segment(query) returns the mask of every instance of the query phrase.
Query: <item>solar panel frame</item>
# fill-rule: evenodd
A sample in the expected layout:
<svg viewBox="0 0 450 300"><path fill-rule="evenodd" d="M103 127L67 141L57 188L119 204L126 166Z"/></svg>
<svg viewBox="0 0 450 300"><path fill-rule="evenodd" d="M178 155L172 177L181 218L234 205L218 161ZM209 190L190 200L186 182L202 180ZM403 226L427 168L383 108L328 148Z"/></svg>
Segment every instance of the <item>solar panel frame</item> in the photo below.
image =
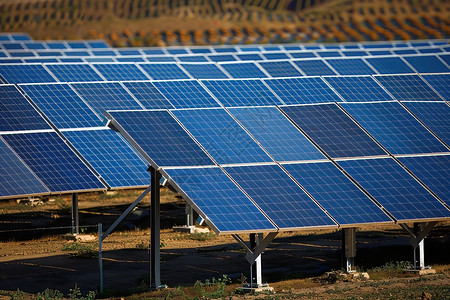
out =
<svg viewBox="0 0 450 300"><path fill-rule="evenodd" d="M439 94L441 98L447 101L450 101L450 74L424 74L420 77L426 82L427 82L430 87Z"/></svg>
<svg viewBox="0 0 450 300"><path fill-rule="evenodd" d="M288 60L280 60L278 61L266 61L258 62L257 64L263 68L271 77L296 77L304 75Z"/></svg>
<svg viewBox="0 0 450 300"><path fill-rule="evenodd" d="M0 74L6 81L6 83L11 83L15 84L24 83L35 83L58 82L49 71L41 64L0 64Z"/></svg>
<svg viewBox="0 0 450 300"><path fill-rule="evenodd" d="M438 94L430 88L430 86L417 75L412 74L410 75L374 75L374 78L396 99L400 101L440 101L442 100Z"/></svg>
<svg viewBox="0 0 450 300"><path fill-rule="evenodd" d="M98 81L102 81L106 80L102 75L93 68L92 68L90 64L84 63L83 64L77 63L58 63L54 64L50 63L44 64L48 70L61 82L80 82L87 81L85 82Z"/></svg>
<svg viewBox="0 0 450 300"><path fill-rule="evenodd" d="M343 75L370 75L377 74L377 71L369 65L361 58L327 58L326 61L338 74Z"/></svg>
<svg viewBox="0 0 450 300"><path fill-rule="evenodd" d="M239 79L262 78L267 78L270 76L254 62L220 62L219 65L222 68L232 77L230 78Z"/></svg>
<svg viewBox="0 0 450 300"><path fill-rule="evenodd" d="M139 66L154 80L169 80L186 79L190 79L190 76L176 63L140 63Z"/></svg>
<svg viewBox="0 0 450 300"><path fill-rule="evenodd" d="M91 66L93 66L106 80L111 81L120 81L143 80L147 80L152 79L147 76L147 74L139 68L139 64L131 63L92 63Z"/></svg>

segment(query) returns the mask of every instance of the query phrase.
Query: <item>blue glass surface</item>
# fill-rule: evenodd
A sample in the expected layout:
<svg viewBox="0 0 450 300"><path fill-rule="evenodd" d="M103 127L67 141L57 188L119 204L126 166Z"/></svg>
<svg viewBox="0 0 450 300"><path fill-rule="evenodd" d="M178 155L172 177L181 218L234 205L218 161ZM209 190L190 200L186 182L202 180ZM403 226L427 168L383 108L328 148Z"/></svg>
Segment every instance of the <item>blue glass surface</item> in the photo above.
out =
<svg viewBox="0 0 450 300"><path fill-rule="evenodd" d="M450 65L450 54L446 53L438 55L441 59L447 63L447 65Z"/></svg>
<svg viewBox="0 0 450 300"><path fill-rule="evenodd" d="M46 51L48 50L39 51L39 50L35 52L39 55L37 56L46 57L54 57L58 56L59 57L63 55L64 54L60 51Z"/></svg>
<svg viewBox="0 0 450 300"><path fill-rule="evenodd" d="M150 158L159 166L184 166L213 165L213 162L208 157L188 134L167 111L122 111L120 112L110 112L111 115Z"/></svg>
<svg viewBox="0 0 450 300"><path fill-rule="evenodd" d="M211 61L216 62L231 61L235 61L237 60L233 55L229 54L220 55L216 54L211 54L213 55L208 55L208 57Z"/></svg>
<svg viewBox="0 0 450 300"><path fill-rule="evenodd" d="M115 131L107 130L66 131L63 133L70 142L94 168L107 183L111 188L118 188L140 186L149 186L151 181L150 173L147 170L148 163L141 159L128 143L121 138Z"/></svg>
<svg viewBox="0 0 450 300"><path fill-rule="evenodd" d="M84 58L70 58L64 57L61 57L57 58L58 62L67 63L83 63L88 61L84 60ZM88 59L88 57L85 58Z"/></svg>
<svg viewBox="0 0 450 300"><path fill-rule="evenodd" d="M308 76L315 76L336 75L336 73L327 65L321 60L294 60L293 62Z"/></svg>
<svg viewBox="0 0 450 300"><path fill-rule="evenodd" d="M450 212L409 174L391 158L383 159L351 160L338 162L342 167L392 215L399 221L408 220L449 217Z"/></svg>
<svg viewBox="0 0 450 300"><path fill-rule="evenodd" d="M200 110L173 110L172 112L185 127L208 152L219 164L251 163L260 162L272 162L272 160L232 117L224 109L204 109Z"/></svg>
<svg viewBox="0 0 450 300"><path fill-rule="evenodd" d="M176 59L174 57L168 56L147 56L145 57L148 62L176 62Z"/></svg>
<svg viewBox="0 0 450 300"><path fill-rule="evenodd" d="M64 82L71 82L104 81L95 71L89 64L47 64L46 66L55 76L59 81Z"/></svg>
<svg viewBox="0 0 450 300"><path fill-rule="evenodd" d="M180 48L177 49L173 48L166 48L166 51L170 54L175 55L184 54L188 54L188 51L186 49Z"/></svg>
<svg viewBox="0 0 450 300"><path fill-rule="evenodd" d="M237 52L237 49L233 47L215 47L214 50L215 52L220 53L233 53Z"/></svg>
<svg viewBox="0 0 450 300"><path fill-rule="evenodd" d="M127 56L124 56L120 57L115 57L116 61L119 62L146 62L146 60L142 57Z"/></svg>
<svg viewBox="0 0 450 300"><path fill-rule="evenodd" d="M12 57L24 58L25 57L36 57L35 53L34 52L25 50L26 51L20 50L18 51L9 51L9 55Z"/></svg>
<svg viewBox="0 0 450 300"><path fill-rule="evenodd" d="M158 89L171 103L175 108L193 108L216 107L220 107L220 104L207 92L205 88L200 85L198 81L192 80L188 80L186 81L158 81L153 83Z"/></svg>
<svg viewBox="0 0 450 300"><path fill-rule="evenodd" d="M136 49L120 49L120 48L116 51L120 54L118 55L127 56L138 56L142 55L140 51Z"/></svg>
<svg viewBox="0 0 450 300"><path fill-rule="evenodd" d="M123 84L140 103L147 109L158 109L173 108L173 106L156 88L151 82L143 82L139 81L137 82L123 82Z"/></svg>
<svg viewBox="0 0 450 300"><path fill-rule="evenodd" d="M340 57L342 56L339 51L318 51L317 54L321 57Z"/></svg>
<svg viewBox="0 0 450 300"><path fill-rule="evenodd" d="M406 154L423 153L444 152L448 151L444 145L438 140L410 114L397 102L381 102L377 103L341 103L345 110L355 119L390 152L393 154Z"/></svg>
<svg viewBox="0 0 450 300"><path fill-rule="evenodd" d="M98 70L103 76L106 80L111 81L143 80L147 80L149 79L135 64L117 63L113 63L109 64L105 63L106 64L93 64L92 66Z"/></svg>
<svg viewBox="0 0 450 300"><path fill-rule="evenodd" d="M143 63L139 65L146 72L155 80L162 80L183 79L188 79L189 77L177 64L173 63L172 64L168 63Z"/></svg>
<svg viewBox="0 0 450 300"><path fill-rule="evenodd" d="M231 180L220 168L195 168L193 169L173 169L165 170L168 174L184 192L206 216L209 221L220 231L224 232L229 231L255 231L269 229L275 229L274 226L254 204Z"/></svg>
<svg viewBox="0 0 450 300"><path fill-rule="evenodd" d="M51 192L63 192L89 190L104 189L104 186L91 171L58 135L54 132L43 132L39 133L14 134L2 136L5 140L42 181L48 187Z"/></svg>
<svg viewBox="0 0 450 300"><path fill-rule="evenodd" d="M306 58L313 58L318 57L313 53L315 52L290 52L290 55L294 58L299 58L297 59Z"/></svg>
<svg viewBox="0 0 450 300"><path fill-rule="evenodd" d="M110 49L107 49L103 50L93 50L91 51L94 56L116 56L117 54L114 50Z"/></svg>
<svg viewBox="0 0 450 300"><path fill-rule="evenodd" d="M20 86L30 98L44 113L57 128L69 128L92 127L101 126L102 122L99 118L70 87L68 84L62 83L64 84L56 84L22 85Z"/></svg>
<svg viewBox="0 0 450 300"><path fill-rule="evenodd" d="M410 68L400 57L377 57L375 58L365 58L365 60L377 70L381 74L411 74L416 72Z"/></svg>
<svg viewBox="0 0 450 300"><path fill-rule="evenodd" d="M348 77L326 77L324 78L346 101L353 102L378 101L389 101L394 99L372 78L368 76Z"/></svg>
<svg viewBox="0 0 450 300"><path fill-rule="evenodd" d="M263 81L287 104L299 104L322 103L328 102L341 101L338 95L319 77L303 77L301 78L273 79L268 79Z"/></svg>
<svg viewBox="0 0 450 300"><path fill-rule="evenodd" d="M57 58L25 58L22 60L26 63L55 63L59 62Z"/></svg>
<svg viewBox="0 0 450 300"><path fill-rule="evenodd" d="M355 58L351 59L327 59L326 61L341 75L370 75L375 74L375 71L366 64L365 61L359 58Z"/></svg>
<svg viewBox="0 0 450 300"><path fill-rule="evenodd" d="M4 49L9 50L15 50L22 49L23 51L24 47L21 43L9 42L11 43L2 43L2 45L1 45Z"/></svg>
<svg viewBox="0 0 450 300"><path fill-rule="evenodd" d="M253 62L240 62L236 63L223 63L219 65L228 72L232 78L267 78L268 76Z"/></svg>
<svg viewBox="0 0 450 300"><path fill-rule="evenodd" d="M309 136L330 156L335 158L340 157L351 157L366 156L385 155L384 150L374 141L335 104L325 104L321 105L285 106L280 108Z"/></svg>
<svg viewBox="0 0 450 300"><path fill-rule="evenodd" d="M87 41L88 46L93 49L107 49L111 47L109 45L106 41L102 40L90 40L92 41Z"/></svg>
<svg viewBox="0 0 450 300"><path fill-rule="evenodd" d="M297 228L319 226L333 226L335 224L317 204L277 165L261 165L259 166L248 166L225 168L225 169L258 205L275 223L280 228Z"/></svg>
<svg viewBox="0 0 450 300"><path fill-rule="evenodd" d="M317 163L285 164L284 167L319 203L340 224L358 224L382 222L390 221L390 218L368 197L335 166L329 162Z"/></svg>
<svg viewBox="0 0 450 300"><path fill-rule="evenodd" d="M438 101L443 100L417 75L408 75L388 76L384 75L382 76L376 76L375 79L379 81L397 100L404 101Z"/></svg>
<svg viewBox="0 0 450 300"><path fill-rule="evenodd" d="M197 54L202 53L200 54L206 53L210 53L212 52L211 49L207 48L190 48L190 50L192 53Z"/></svg>
<svg viewBox="0 0 450 300"><path fill-rule="evenodd" d="M263 58L260 54L254 53L252 54L248 53L246 54L236 54L235 56L239 58L242 61L256 61L263 60Z"/></svg>
<svg viewBox="0 0 450 300"><path fill-rule="evenodd" d="M268 89L261 80L203 80L202 82L223 105L227 107L240 106L250 106L273 105L281 104L273 92Z"/></svg>
<svg viewBox="0 0 450 300"><path fill-rule="evenodd" d="M450 101L450 74L435 74L431 75L422 75L422 77L426 82L443 97L446 101Z"/></svg>
<svg viewBox="0 0 450 300"><path fill-rule="evenodd" d="M90 56L90 53L87 51L73 51L69 50L67 51L63 51L64 56L71 57L77 57Z"/></svg>
<svg viewBox="0 0 450 300"><path fill-rule="evenodd" d="M342 50L342 54L347 57L357 57L366 56L369 54L365 51L357 50L347 50L349 51L344 50L343 52Z"/></svg>
<svg viewBox="0 0 450 300"><path fill-rule="evenodd" d="M259 65L263 67L266 71L268 73L273 77L295 77L302 76L302 74L288 61L270 61L268 62L259 62Z"/></svg>
<svg viewBox="0 0 450 300"><path fill-rule="evenodd" d="M290 121L275 107L257 107L253 108L230 108L229 110L238 120L273 157L278 161L293 161L308 160L325 159L325 157Z"/></svg>
<svg viewBox="0 0 450 300"><path fill-rule="evenodd" d="M273 60L286 59L290 59L290 57L284 52L276 52L272 53L266 53L262 54L265 59L268 60Z"/></svg>
<svg viewBox="0 0 450 300"><path fill-rule="evenodd" d="M208 61L204 55L186 55L184 56L177 56L177 59L181 62L208 62Z"/></svg>
<svg viewBox="0 0 450 300"><path fill-rule="evenodd" d="M202 63L200 64L181 64L182 67L188 72L189 72L192 77L192 78L199 79L224 79L229 77L215 65L217 64L211 63Z"/></svg>
<svg viewBox="0 0 450 300"><path fill-rule="evenodd" d="M2 85L0 88L0 131L16 131L27 130L50 129L50 126L33 107L14 85Z"/></svg>
<svg viewBox="0 0 450 300"><path fill-rule="evenodd" d="M437 56L431 55L420 55L416 56L404 56L403 58L414 68L420 73L441 73L450 72L450 69L446 66L442 62Z"/></svg>
<svg viewBox="0 0 450 300"><path fill-rule="evenodd" d="M0 75L5 79L7 83L12 83L16 84L23 83L40 83L57 82L51 75L43 66L38 64L34 65L28 64L4 64L0 66Z"/></svg>
<svg viewBox="0 0 450 300"><path fill-rule="evenodd" d="M46 43L48 48L53 49L68 49L65 42L63 41L49 41L47 42Z"/></svg>
<svg viewBox="0 0 450 300"><path fill-rule="evenodd" d="M71 48L74 49L85 49L89 48L87 46L84 42L85 41L66 41L67 45Z"/></svg>

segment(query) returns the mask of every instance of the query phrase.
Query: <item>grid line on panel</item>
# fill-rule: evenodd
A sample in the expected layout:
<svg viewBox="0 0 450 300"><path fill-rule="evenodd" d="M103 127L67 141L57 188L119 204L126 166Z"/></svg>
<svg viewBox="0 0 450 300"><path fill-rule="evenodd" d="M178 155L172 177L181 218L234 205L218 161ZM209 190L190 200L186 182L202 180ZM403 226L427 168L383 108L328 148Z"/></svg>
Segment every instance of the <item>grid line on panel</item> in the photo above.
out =
<svg viewBox="0 0 450 300"><path fill-rule="evenodd" d="M204 64L181 64L181 66L193 77L191 78L200 79L224 79L228 78L228 76L220 70L216 64L212 63L206 63L208 64L202 63Z"/></svg>
<svg viewBox="0 0 450 300"><path fill-rule="evenodd" d="M446 101L450 101L450 74L431 74L427 75L421 75L424 80Z"/></svg>
<svg viewBox="0 0 450 300"><path fill-rule="evenodd" d="M139 81L135 82L121 82L126 88L146 109L165 109L174 108L173 106L161 93L151 82L144 82Z"/></svg>
<svg viewBox="0 0 450 300"><path fill-rule="evenodd" d="M143 63L138 65L147 73L148 73L151 78L155 80L164 80L187 79L191 78L175 63Z"/></svg>
<svg viewBox="0 0 450 300"><path fill-rule="evenodd" d="M345 59L341 59L327 59L326 62L330 64L340 75L371 75L376 73L370 66L366 64L364 60L359 58Z"/></svg>
<svg viewBox="0 0 450 300"><path fill-rule="evenodd" d="M392 56L390 57L374 57L364 58L367 62L381 74L411 74L416 72L410 68L402 59L402 57Z"/></svg>
<svg viewBox="0 0 450 300"><path fill-rule="evenodd" d="M267 73L273 77L298 77L303 75L288 61L269 61L267 62L258 62L259 65L263 68L264 68Z"/></svg>
<svg viewBox="0 0 450 300"><path fill-rule="evenodd" d="M417 75L394 75L390 76L384 75L382 76L375 76L375 79L381 83L381 85L385 87L387 91L391 93L397 100L402 101L441 101L442 99Z"/></svg>
<svg viewBox="0 0 450 300"><path fill-rule="evenodd" d="M431 55L419 55L415 56L402 56L418 73L443 73L450 72L450 69L445 65L442 62L437 56Z"/></svg>
<svg viewBox="0 0 450 300"><path fill-rule="evenodd" d="M328 82L346 101L351 102L379 101L392 101L393 99L373 78L368 76L346 77L337 77L325 77L324 80Z"/></svg>
<svg viewBox="0 0 450 300"><path fill-rule="evenodd" d="M40 83L57 82L57 80L45 69L43 65L37 64L4 64L0 66L0 73L5 80L9 83L19 84L20 83Z"/></svg>
<svg viewBox="0 0 450 300"><path fill-rule="evenodd" d="M253 62L237 62L235 63L221 63L220 66L233 78L267 78L268 76Z"/></svg>
<svg viewBox="0 0 450 300"><path fill-rule="evenodd" d="M109 81L121 81L144 80L150 80L135 64L117 63L105 63L103 64L92 64L93 67L98 70L105 79Z"/></svg>

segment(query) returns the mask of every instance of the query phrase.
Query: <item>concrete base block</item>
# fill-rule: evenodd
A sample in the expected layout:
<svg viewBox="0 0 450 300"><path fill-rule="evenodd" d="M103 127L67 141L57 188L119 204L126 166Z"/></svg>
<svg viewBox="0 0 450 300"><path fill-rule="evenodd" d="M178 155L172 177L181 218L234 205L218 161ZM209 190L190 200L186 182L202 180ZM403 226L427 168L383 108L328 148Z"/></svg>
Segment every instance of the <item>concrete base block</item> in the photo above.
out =
<svg viewBox="0 0 450 300"><path fill-rule="evenodd" d="M207 228L202 228L194 226L174 226L173 229L176 232L181 232L190 234L195 233L208 233L211 231Z"/></svg>
<svg viewBox="0 0 450 300"><path fill-rule="evenodd" d="M254 283L252 287L250 284L245 284L241 287L238 287L237 290L238 293L254 293L273 292L274 290L274 288L266 284L259 286L258 286L255 284Z"/></svg>
<svg viewBox="0 0 450 300"><path fill-rule="evenodd" d="M429 269L416 269L418 270L412 269L407 269L404 271L416 273L418 275L423 275L434 274L436 273L435 269L427 268Z"/></svg>
<svg viewBox="0 0 450 300"><path fill-rule="evenodd" d="M99 238L97 236L88 234L67 234L63 236L63 238L70 241L83 242L90 242L95 241Z"/></svg>

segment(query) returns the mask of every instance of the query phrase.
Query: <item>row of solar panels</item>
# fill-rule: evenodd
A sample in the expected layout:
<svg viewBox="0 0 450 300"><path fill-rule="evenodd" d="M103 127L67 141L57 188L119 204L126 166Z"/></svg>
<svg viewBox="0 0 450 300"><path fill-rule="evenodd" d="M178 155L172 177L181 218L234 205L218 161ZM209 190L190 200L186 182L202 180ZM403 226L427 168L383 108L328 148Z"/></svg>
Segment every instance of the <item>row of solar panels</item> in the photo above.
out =
<svg viewBox="0 0 450 300"><path fill-rule="evenodd" d="M155 80L196 79L260 78L270 78L310 76L345 75L401 74L426 73L445 73L450 72L450 54L446 56L426 55L401 57L397 56L385 57L361 58L310 59L300 60L258 62L188 63L72 63L24 64L0 64L0 79L5 83L15 83L78 82L106 81Z"/></svg>
<svg viewBox="0 0 450 300"><path fill-rule="evenodd" d="M19 41L21 42L13 41L0 41L0 49L7 50L75 50L84 49L88 50L99 49L110 49L110 46L103 40L87 40L75 41L71 40L63 41Z"/></svg>
<svg viewBox="0 0 450 300"><path fill-rule="evenodd" d="M25 33L0 33L0 40L1 42L10 41L16 42L19 41L31 41L32 39L29 34Z"/></svg>

